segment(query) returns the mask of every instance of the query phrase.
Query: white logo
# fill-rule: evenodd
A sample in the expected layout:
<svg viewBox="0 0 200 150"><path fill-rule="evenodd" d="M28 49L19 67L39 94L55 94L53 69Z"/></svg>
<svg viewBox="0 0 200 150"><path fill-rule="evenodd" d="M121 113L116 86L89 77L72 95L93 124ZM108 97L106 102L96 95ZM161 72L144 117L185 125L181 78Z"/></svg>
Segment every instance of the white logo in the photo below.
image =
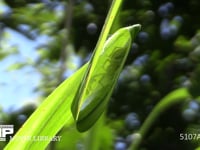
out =
<svg viewBox="0 0 200 150"><path fill-rule="evenodd" d="M6 141L6 136L14 133L14 126L12 125L0 125L0 141Z"/></svg>

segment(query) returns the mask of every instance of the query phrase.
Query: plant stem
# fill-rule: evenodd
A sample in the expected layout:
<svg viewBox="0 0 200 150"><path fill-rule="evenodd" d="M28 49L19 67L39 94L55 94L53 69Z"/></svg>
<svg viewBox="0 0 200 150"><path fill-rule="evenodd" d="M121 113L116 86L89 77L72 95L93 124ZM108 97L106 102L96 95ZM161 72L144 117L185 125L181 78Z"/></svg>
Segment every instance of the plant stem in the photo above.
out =
<svg viewBox="0 0 200 150"><path fill-rule="evenodd" d="M111 28L116 17L119 9L122 3L122 0L113 0L113 2L112 3L109 11L105 21L100 35L97 43L95 49L95 53L96 53L100 52L103 48L105 42L111 29Z"/></svg>
<svg viewBox="0 0 200 150"><path fill-rule="evenodd" d="M92 56L89 62L87 69L84 74L82 78L82 81L78 88L77 93L74 99L74 101L78 101L78 103L72 105L77 106L77 108L75 114L75 119L76 121L78 114L79 116L79 109L81 105L83 96L85 93L86 92L85 87L87 87L89 82L87 78L90 78L92 70L94 70L96 63L99 63L96 61L100 59L96 59L102 54L99 53L102 53L104 46L105 43L112 26L117 15L117 14L122 2L122 0L113 0L109 11L103 26L102 30L95 48Z"/></svg>
<svg viewBox="0 0 200 150"><path fill-rule="evenodd" d="M105 118L105 113L104 113L95 124L88 132L88 136L86 140L86 149L89 150L97 150L101 149L99 147L101 146L101 142L99 141L102 141L98 139L101 138L102 135L101 134L102 130L101 130L104 124Z"/></svg>
<svg viewBox="0 0 200 150"><path fill-rule="evenodd" d="M137 150L139 146L153 124L163 112L164 112L169 108L174 105L182 102L186 100L191 97L191 96L187 90L186 88L182 88L175 90L170 93L167 95L162 99L160 101L155 107L144 122L138 133L138 137L134 138L130 147L129 150Z"/></svg>
<svg viewBox="0 0 200 150"><path fill-rule="evenodd" d="M113 0L109 11L105 21L100 35L98 41L94 50L93 56L92 57L89 63L87 71L85 73L85 77L86 77L90 69L91 65L93 61L92 61L95 55L98 56L100 55L98 53L102 52L103 47L110 32L112 26L117 15L119 9L122 3L122 0ZM96 143L98 143L96 138L93 137L98 137L99 127L98 123L88 132L90 132L88 136L87 143L89 149L94 150L98 149L99 144ZM101 119L97 122L101 122L101 124L103 120ZM97 145L94 145L95 142ZM87 81L85 80L83 79L83 81Z"/></svg>

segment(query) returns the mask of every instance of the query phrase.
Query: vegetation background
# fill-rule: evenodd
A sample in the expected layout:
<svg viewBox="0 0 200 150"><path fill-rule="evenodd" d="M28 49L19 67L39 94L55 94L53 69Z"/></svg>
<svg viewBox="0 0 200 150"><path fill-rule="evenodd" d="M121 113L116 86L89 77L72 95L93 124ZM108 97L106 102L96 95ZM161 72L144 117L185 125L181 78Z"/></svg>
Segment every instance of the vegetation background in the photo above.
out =
<svg viewBox="0 0 200 150"><path fill-rule="evenodd" d="M136 40L133 44L124 69L120 76L117 86L110 101L106 116L106 124L102 130L102 135L96 138L104 143L99 146L99 149L106 149L125 150L130 145L131 141L130 135L138 130L153 108L165 95L178 88L183 87L187 87L194 98L189 100L184 103L174 106L167 110L156 122L139 148L143 150L178 150L176 149L188 150L195 149L199 144L199 140L192 140L184 137L185 140L180 140L180 133L192 133L199 134L199 126L200 118L199 114L200 108L199 90L200 86L200 3L198 0L181 0L164 1L142 0L124 0L123 5L118 17L115 21L113 31L121 27L139 23L142 25L142 30L138 35ZM40 102L48 95L65 79L89 59L97 41L111 2L106 0L97 1L93 0L56 0L52 1L48 0L32 0L28 1L22 0L0 0L0 6L8 9L0 11L0 61L21 52L17 46L9 45L9 39L7 29L16 31L29 39L34 41L40 36L46 36L46 42L42 44L38 44L35 50L37 54L36 59L28 59L24 61L15 63L8 67L9 70L21 70L28 66L34 67L35 71L40 74L40 82L34 88L34 92L39 92L38 97L35 101ZM59 133L62 137L62 142L52 142L47 149L52 150L78 149L82 150L88 142L88 133L80 134L73 128L63 128ZM34 110L37 106L31 103L27 105L9 113L3 111L3 106L0 110L0 122L7 124L14 124L16 131ZM5 142L0 142L0 149L3 149ZM15 93L12 93L14 98Z"/></svg>

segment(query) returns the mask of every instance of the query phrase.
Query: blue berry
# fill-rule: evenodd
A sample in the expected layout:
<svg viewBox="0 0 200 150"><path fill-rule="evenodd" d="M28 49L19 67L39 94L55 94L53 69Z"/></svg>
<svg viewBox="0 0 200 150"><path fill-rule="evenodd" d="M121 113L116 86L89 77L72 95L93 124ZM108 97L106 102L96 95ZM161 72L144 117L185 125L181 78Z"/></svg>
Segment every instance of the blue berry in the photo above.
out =
<svg viewBox="0 0 200 150"><path fill-rule="evenodd" d="M189 108L187 109L185 109L182 113L183 118L187 121L192 121L196 118L197 114L193 109Z"/></svg>
<svg viewBox="0 0 200 150"><path fill-rule="evenodd" d="M138 57L137 57L135 61L134 59L133 65L140 66L144 65L148 60L149 56L146 54L143 55Z"/></svg>
<svg viewBox="0 0 200 150"><path fill-rule="evenodd" d="M160 26L160 30L161 29L165 28L169 26L169 20L167 19L162 19Z"/></svg>
<svg viewBox="0 0 200 150"><path fill-rule="evenodd" d="M199 111L199 105L196 101L192 100L194 101L190 101L189 104L189 109L191 109L197 112Z"/></svg>
<svg viewBox="0 0 200 150"><path fill-rule="evenodd" d="M162 17L164 17L168 16L169 12L168 8L164 5L161 5L158 10L158 14Z"/></svg>
<svg viewBox="0 0 200 150"><path fill-rule="evenodd" d="M94 9L93 5L89 3L86 3L84 6L84 10L88 13L92 12Z"/></svg>
<svg viewBox="0 0 200 150"><path fill-rule="evenodd" d="M174 20L180 23L183 23L183 18L180 16L177 16L173 17L173 19Z"/></svg>
<svg viewBox="0 0 200 150"><path fill-rule="evenodd" d="M126 127L130 130L137 129L140 125L140 121L138 119L138 115L135 113L129 113L126 117L125 121Z"/></svg>
<svg viewBox="0 0 200 150"><path fill-rule="evenodd" d="M160 32L161 36L162 39L167 40L171 38L171 31L169 27L164 27L166 28L162 28Z"/></svg>
<svg viewBox="0 0 200 150"><path fill-rule="evenodd" d="M115 143L115 150L126 150L127 146L127 144L125 142L119 141Z"/></svg>
<svg viewBox="0 0 200 150"><path fill-rule="evenodd" d="M144 43L148 41L149 37L148 33L146 32L139 32L138 37L138 39L140 43Z"/></svg>
<svg viewBox="0 0 200 150"><path fill-rule="evenodd" d="M172 2L168 2L160 6L158 10L158 14L162 17L167 17L169 14L174 8L174 4Z"/></svg>
<svg viewBox="0 0 200 150"><path fill-rule="evenodd" d="M146 84L150 82L151 78L149 75L145 74L143 75L142 75L140 79L141 83Z"/></svg>
<svg viewBox="0 0 200 150"><path fill-rule="evenodd" d="M178 31L178 27L174 24L170 24L168 19L163 19L160 25L160 34L162 39L166 40L176 35Z"/></svg>
<svg viewBox="0 0 200 150"><path fill-rule="evenodd" d="M154 11L150 10L147 10L145 13L145 14L147 21L152 21L154 19L155 15Z"/></svg>
<svg viewBox="0 0 200 150"><path fill-rule="evenodd" d="M131 47L131 51L135 52L134 53L138 51L138 44L134 43L133 43Z"/></svg>
<svg viewBox="0 0 200 150"><path fill-rule="evenodd" d="M94 23L89 23L87 26L87 32L92 35L96 33L97 31L97 25Z"/></svg>
<svg viewBox="0 0 200 150"><path fill-rule="evenodd" d="M170 13L174 8L174 4L171 2L167 2L165 5L167 8Z"/></svg>

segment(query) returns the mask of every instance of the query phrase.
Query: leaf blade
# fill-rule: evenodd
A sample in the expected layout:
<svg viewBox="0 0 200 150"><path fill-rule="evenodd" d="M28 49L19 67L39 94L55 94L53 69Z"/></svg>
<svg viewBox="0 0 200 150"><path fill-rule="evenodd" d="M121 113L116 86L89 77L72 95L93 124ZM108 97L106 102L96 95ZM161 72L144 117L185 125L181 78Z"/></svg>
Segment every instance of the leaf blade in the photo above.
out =
<svg viewBox="0 0 200 150"><path fill-rule="evenodd" d="M11 140L7 146L6 145L5 150L20 149L20 150L27 149L31 150L40 149L44 149L48 145L49 141L37 142L24 140L19 142L18 138L22 137L37 136L45 136L52 137L65 125L71 125L73 122L73 120L70 109L72 100L74 96L73 91L78 88L78 82L79 84L81 82L82 76L86 69L88 64L85 64L85 65L70 77L66 80L53 92L49 95L37 109L29 118L25 123L22 128L18 131L14 137L17 140Z"/></svg>
<svg viewBox="0 0 200 150"><path fill-rule="evenodd" d="M77 129L81 132L88 130L98 119L105 109L106 106L111 95L117 80L124 64L129 51L131 45L132 37L135 38L135 36L141 27L139 24L128 27L122 28L117 31L107 40L101 53L96 53L92 58L89 63L89 67L79 88L72 104L72 110L73 116L76 121ZM83 118L84 115L87 118ZM103 92L96 92L101 91Z"/></svg>

